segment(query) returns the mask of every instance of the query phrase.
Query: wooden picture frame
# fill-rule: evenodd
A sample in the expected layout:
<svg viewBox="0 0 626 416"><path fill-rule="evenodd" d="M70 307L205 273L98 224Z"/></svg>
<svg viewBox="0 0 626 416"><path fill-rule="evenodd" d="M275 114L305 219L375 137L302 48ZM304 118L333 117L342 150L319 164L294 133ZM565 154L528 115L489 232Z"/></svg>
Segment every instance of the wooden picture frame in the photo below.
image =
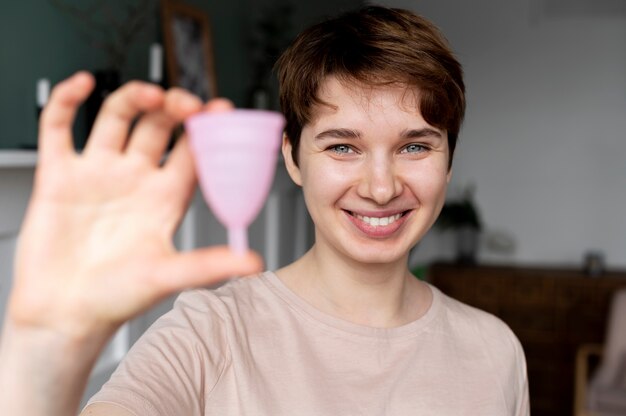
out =
<svg viewBox="0 0 626 416"><path fill-rule="evenodd" d="M205 101L217 96L217 85L214 65L213 50L210 32L209 16L201 10L183 3L172 0L161 0L162 21L167 72L169 85L183 88L190 91Z"/></svg>

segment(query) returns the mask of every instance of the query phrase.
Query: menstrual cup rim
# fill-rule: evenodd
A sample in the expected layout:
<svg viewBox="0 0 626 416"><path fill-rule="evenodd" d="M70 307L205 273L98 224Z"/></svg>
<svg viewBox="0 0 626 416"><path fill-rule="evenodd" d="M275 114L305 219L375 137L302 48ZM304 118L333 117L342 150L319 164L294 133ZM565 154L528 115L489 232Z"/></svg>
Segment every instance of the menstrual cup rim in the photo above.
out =
<svg viewBox="0 0 626 416"><path fill-rule="evenodd" d="M268 116L277 120L276 121L280 120L284 123L284 115L278 111L258 109L243 109L237 108L231 110L215 112L209 112L205 111L192 115L187 119L186 123L195 123L201 120L207 121L210 119L211 121L238 117L238 116L245 115L250 118L257 118L262 120L260 121L267 121Z"/></svg>

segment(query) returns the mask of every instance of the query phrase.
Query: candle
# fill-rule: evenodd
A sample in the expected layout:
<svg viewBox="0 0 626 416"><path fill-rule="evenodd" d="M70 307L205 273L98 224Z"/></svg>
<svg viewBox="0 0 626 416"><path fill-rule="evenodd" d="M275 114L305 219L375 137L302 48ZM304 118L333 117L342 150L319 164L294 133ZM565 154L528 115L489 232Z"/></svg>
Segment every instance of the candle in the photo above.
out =
<svg viewBox="0 0 626 416"><path fill-rule="evenodd" d="M162 82L163 76L163 50L162 46L158 43L153 43L150 48L149 76L149 81L159 84Z"/></svg>
<svg viewBox="0 0 626 416"><path fill-rule="evenodd" d="M49 98L50 92L50 82L47 78L42 78L37 81L36 95L37 97L37 107L41 109L47 104Z"/></svg>

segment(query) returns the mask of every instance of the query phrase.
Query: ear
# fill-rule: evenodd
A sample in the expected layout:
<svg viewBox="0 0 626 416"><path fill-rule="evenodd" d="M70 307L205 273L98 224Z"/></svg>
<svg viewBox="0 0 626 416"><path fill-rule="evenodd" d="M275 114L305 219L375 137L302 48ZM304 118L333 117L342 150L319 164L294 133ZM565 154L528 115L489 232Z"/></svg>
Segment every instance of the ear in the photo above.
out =
<svg viewBox="0 0 626 416"><path fill-rule="evenodd" d="M447 183L449 184L452 178L452 168L451 166L448 170L448 172L446 176Z"/></svg>
<svg viewBox="0 0 626 416"><path fill-rule="evenodd" d="M293 182L298 186L302 186L302 184L300 168L298 167L293 159L292 152L292 147L291 143L286 134L284 132L282 143L282 153L287 171Z"/></svg>

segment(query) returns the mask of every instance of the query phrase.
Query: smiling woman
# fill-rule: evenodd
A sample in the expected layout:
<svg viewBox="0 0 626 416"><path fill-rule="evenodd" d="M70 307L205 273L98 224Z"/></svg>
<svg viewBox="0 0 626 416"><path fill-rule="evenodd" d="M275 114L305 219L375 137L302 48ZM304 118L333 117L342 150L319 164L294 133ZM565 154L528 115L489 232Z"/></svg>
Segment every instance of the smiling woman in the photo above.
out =
<svg viewBox="0 0 626 416"><path fill-rule="evenodd" d="M320 24L302 33L276 64L281 84L281 105L288 121L282 151L290 177L302 188L315 229L315 244L304 256L286 267L259 275L259 279L233 282L210 294L198 293L181 298L178 307L141 341L106 387L93 400L94 406L117 402L127 408L143 409L147 403L167 413L202 400L205 406L192 414L338 414L435 414L527 415L529 410L524 355L518 341L507 326L494 317L444 296L438 289L414 278L407 268L408 253L433 224L442 207L450 174L451 161L465 105L461 69L440 34L428 21L405 11L371 7ZM168 344L184 361L153 366L167 359L157 352L164 333L176 335ZM174 394L164 394L170 387L157 381L146 386L146 374L164 381L182 373L189 382ZM210 359L197 363L198 344ZM193 384L198 372L210 390Z"/></svg>
<svg viewBox="0 0 626 416"><path fill-rule="evenodd" d="M288 123L281 147L288 173L302 189L315 229L315 244L305 255L284 268L255 275L257 279L234 279L215 290L198 289L182 293L172 311L161 318L135 345L106 385L93 398L83 414L214 415L406 415L410 414L510 416L528 416L528 390L523 349L510 329L498 318L449 298L432 285L414 278L407 266L408 253L433 224L442 207L451 173L450 166L465 105L461 69L441 34L429 21L406 11L373 6L348 13L304 31L278 61L282 108ZM61 138L68 132L67 123L46 123L48 181L60 176L54 169L69 169L79 186L57 189L63 203L49 204L50 190L41 191L20 250L44 258L45 268L22 253L12 311L14 323L33 322L32 327L58 328L73 335L69 347L56 352L58 357L73 357L44 374L43 380L71 380L67 388L43 389L30 395L41 400L49 390L68 400L90 366L88 361L112 329L146 305L181 287L201 286L238 271L252 273L258 266L254 256L235 257L226 250L213 249L205 253L172 253L168 241L192 189L193 177L186 141L181 140L162 169L148 132L158 131L162 142L176 123L201 109L201 104L179 91L163 92L132 83L111 99L105 109L122 111L123 119L102 115L118 134L101 128L85 155L123 172L129 171L131 195L123 195L108 168L105 180L81 160L69 156ZM62 245L44 241L38 228L64 213L65 223L81 220L69 236L86 235L98 250L85 257L81 238L63 240ZM86 92L88 79L78 77L55 94L45 120L69 115ZM15 337L3 337L11 340L1 362L19 368L11 358L23 349ZM59 305L49 296L26 296L41 284L58 291ZM133 131L127 151L122 148L129 124L140 111L147 114ZM213 101L209 109L224 110L224 103ZM0 386L15 388L6 376ZM58 256L50 257L48 246L56 249ZM41 364L33 377L41 381ZM76 204L66 202L77 191Z"/></svg>

